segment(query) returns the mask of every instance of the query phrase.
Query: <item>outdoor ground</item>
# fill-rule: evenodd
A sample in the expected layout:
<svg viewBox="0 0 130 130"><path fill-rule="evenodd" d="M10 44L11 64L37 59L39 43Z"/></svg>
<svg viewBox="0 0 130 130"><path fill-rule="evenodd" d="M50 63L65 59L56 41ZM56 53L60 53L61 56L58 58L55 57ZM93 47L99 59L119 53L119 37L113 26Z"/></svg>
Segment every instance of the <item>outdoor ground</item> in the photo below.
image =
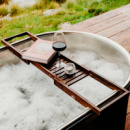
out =
<svg viewBox="0 0 130 130"><path fill-rule="evenodd" d="M53 31L61 29L61 23L68 23L68 22L73 25L73 24L78 23L85 20L111 10L122 6L130 3L130 1L128 0L79 0L68 0L64 3L59 3L51 2L50 4L49 0L47 5L45 5L44 0L38 0L41 1L36 3L36 4L31 7L22 7L22 8L16 5L14 7L14 5L10 7L7 5L8 6L3 5L5 6L0 5L0 16L1 14L0 23L0 40L7 37L26 31L28 31L34 34L38 34L39 33ZM57 13L51 16L43 16L43 12L47 10L48 9L58 9ZM0 41L0 46L2 46L1 42Z"/></svg>

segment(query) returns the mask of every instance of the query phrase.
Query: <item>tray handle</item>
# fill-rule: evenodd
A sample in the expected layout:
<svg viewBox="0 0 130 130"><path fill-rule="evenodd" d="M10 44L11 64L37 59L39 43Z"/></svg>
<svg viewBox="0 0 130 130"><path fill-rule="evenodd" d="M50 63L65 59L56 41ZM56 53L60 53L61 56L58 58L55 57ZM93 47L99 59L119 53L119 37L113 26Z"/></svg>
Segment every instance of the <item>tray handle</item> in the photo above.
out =
<svg viewBox="0 0 130 130"><path fill-rule="evenodd" d="M21 59L22 57L22 52L17 49L7 42L17 37L21 37L27 35L34 41L35 41L39 38L35 36L34 35L27 31L22 33L6 38L1 40L2 43L13 53L18 57ZM29 61L25 60L22 60L26 63L29 64Z"/></svg>
<svg viewBox="0 0 130 130"><path fill-rule="evenodd" d="M38 38L29 32L28 31L18 34L15 35L1 40L7 41L6 42L11 40L17 37L21 37L27 35L32 39L34 40L32 41L36 41Z"/></svg>

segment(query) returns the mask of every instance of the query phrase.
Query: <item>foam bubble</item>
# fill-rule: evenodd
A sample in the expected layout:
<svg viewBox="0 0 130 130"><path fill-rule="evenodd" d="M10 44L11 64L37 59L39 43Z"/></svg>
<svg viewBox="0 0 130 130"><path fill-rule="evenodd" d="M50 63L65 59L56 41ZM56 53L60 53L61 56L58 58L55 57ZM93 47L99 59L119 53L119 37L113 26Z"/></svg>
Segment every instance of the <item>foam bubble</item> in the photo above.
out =
<svg viewBox="0 0 130 130"><path fill-rule="evenodd" d="M32 65L27 65L22 62L20 64L14 65L15 64L10 65L6 65L0 69L0 109L1 107L0 114L0 130L23 130L21 129L28 130L53 130L59 127L65 123L65 122L69 121L86 109L74 100L74 99L70 97L55 86L53 80L51 79L42 72L36 68ZM77 51L71 52L69 51L65 54L77 62L90 68L100 73L109 78L115 82L120 84L123 84L124 75L122 70L114 63L109 62L92 52L82 51ZM95 92L97 91L95 87L89 87L88 90L81 86L81 87L74 88L80 93L87 96L93 103L97 103L105 97L100 97L100 93ZM107 89L102 88L102 95L109 93L110 90L105 90ZM89 86L96 84L92 81ZM85 83L86 84L92 80L86 80ZM93 91L94 93L95 96L93 96Z"/></svg>

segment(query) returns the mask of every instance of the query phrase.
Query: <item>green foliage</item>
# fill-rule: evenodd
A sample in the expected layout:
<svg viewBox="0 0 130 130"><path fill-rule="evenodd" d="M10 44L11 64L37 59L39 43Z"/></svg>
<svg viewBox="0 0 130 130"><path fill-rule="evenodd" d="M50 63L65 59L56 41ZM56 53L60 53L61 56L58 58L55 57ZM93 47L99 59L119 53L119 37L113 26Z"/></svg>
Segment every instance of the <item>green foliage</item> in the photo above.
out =
<svg viewBox="0 0 130 130"><path fill-rule="evenodd" d="M31 8L36 9L44 9L46 5L44 4L46 4L45 0L37 0L36 4Z"/></svg>
<svg viewBox="0 0 130 130"><path fill-rule="evenodd" d="M53 22L52 26L56 28L57 26L58 28L58 26L61 22L63 20L57 20L59 19L55 20L55 22Z"/></svg>
<svg viewBox="0 0 130 130"><path fill-rule="evenodd" d="M0 4L5 4L3 3L8 4L10 0L0 0Z"/></svg>
<svg viewBox="0 0 130 130"><path fill-rule="evenodd" d="M77 4L78 5L75 5L74 9L77 11L84 11L84 8Z"/></svg>
<svg viewBox="0 0 130 130"><path fill-rule="evenodd" d="M92 8L96 8L100 3L99 1L93 1L90 7Z"/></svg>
<svg viewBox="0 0 130 130"><path fill-rule="evenodd" d="M54 1L50 2L50 3L47 8L50 9L56 9L60 7L60 6L57 2Z"/></svg>
<svg viewBox="0 0 130 130"><path fill-rule="evenodd" d="M0 30L3 26L4 22L1 20L0 21Z"/></svg>
<svg viewBox="0 0 130 130"><path fill-rule="evenodd" d="M16 4L12 4L10 8L10 15L13 16L18 15L16 14L20 13L20 9Z"/></svg>
<svg viewBox="0 0 130 130"><path fill-rule="evenodd" d="M67 13L66 10L62 9L60 9L57 14L58 15L65 15Z"/></svg>
<svg viewBox="0 0 130 130"><path fill-rule="evenodd" d="M22 17L12 17L12 20L0 20L0 40L7 37L26 31L28 31L34 34L42 33L45 32L59 30L58 25L65 22L69 22L72 24L74 24L82 21L97 15L101 14L105 12L119 7L130 3L130 0L85 0L67 0L64 4L60 3L61 8L60 6L58 13L57 11L57 14L50 16L46 16L46 17L42 15L44 9L45 9L48 7L52 0L42 0L38 0L36 4L32 7L24 8L24 11L21 13L21 9L18 9L19 7L15 10L17 11L12 11L12 14L18 14L22 14ZM53 1L62 2L59 0L53 0ZM45 1L47 1L48 6L47 7ZM39 5L38 3L39 1Z"/></svg>
<svg viewBox="0 0 130 130"><path fill-rule="evenodd" d="M4 4L0 6L0 16L6 16L8 13L8 9L7 5Z"/></svg>
<svg viewBox="0 0 130 130"><path fill-rule="evenodd" d="M76 4L76 1L74 0L67 0L65 4L65 6L67 9L71 9L75 8Z"/></svg>

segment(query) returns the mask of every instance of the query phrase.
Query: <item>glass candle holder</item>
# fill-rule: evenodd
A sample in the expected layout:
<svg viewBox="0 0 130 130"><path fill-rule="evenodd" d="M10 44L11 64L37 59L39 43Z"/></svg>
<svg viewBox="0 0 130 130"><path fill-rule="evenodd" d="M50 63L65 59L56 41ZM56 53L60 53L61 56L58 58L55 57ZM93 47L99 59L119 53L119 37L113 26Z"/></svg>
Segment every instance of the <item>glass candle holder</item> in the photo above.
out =
<svg viewBox="0 0 130 130"><path fill-rule="evenodd" d="M75 65L72 63L68 63L66 64L64 69L66 74L71 75L73 75L75 72Z"/></svg>

